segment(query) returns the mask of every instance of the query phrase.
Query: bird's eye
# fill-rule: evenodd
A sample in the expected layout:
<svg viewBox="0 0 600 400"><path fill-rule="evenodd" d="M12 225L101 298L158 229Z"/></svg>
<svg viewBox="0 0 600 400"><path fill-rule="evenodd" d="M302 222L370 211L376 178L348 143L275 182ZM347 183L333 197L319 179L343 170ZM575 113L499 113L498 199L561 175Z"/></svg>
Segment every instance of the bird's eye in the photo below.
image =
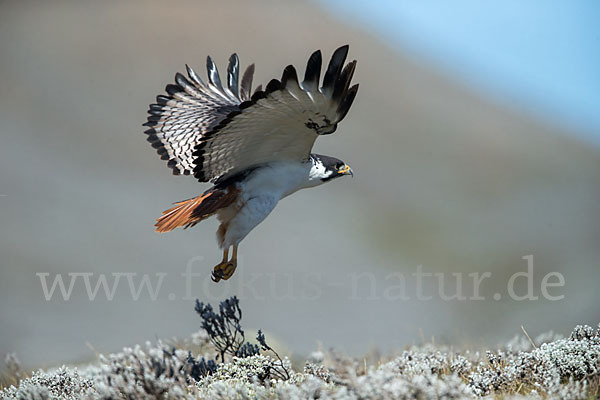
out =
<svg viewBox="0 0 600 400"><path fill-rule="evenodd" d="M344 167L345 164L343 163L337 163L335 166L338 170Z"/></svg>

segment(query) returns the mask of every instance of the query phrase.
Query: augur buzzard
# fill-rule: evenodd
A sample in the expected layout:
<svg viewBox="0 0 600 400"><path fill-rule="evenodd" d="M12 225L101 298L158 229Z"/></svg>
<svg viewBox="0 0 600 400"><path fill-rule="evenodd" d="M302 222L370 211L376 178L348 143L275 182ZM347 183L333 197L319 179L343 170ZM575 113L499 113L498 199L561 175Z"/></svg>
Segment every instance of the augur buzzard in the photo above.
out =
<svg viewBox="0 0 600 400"><path fill-rule="evenodd" d="M207 58L208 83L203 82L193 69L186 65L187 77L177 72L174 83L166 86L166 94L157 96L156 103L150 105L146 132L148 140L175 174L192 175L201 182L210 182L214 185L201 195L178 203L172 208L164 212L155 225L158 232L166 232L178 227L190 227L215 214L220 222L217 234L218 244L223 250L223 260L213 269L212 280L229 279L237 267L237 246L253 228L263 221L281 199L301 189L316 186L345 175L353 175L350 167L338 158L310 153L317 136L333 133L348 111L357 93L358 84L350 86L357 61L345 63L348 45L336 49L332 57L319 88L322 58L320 50L313 53L308 61L303 81L299 83L295 68L291 64L285 68L280 80L272 79L263 90L260 86L251 94L254 65L248 66L239 82L239 61L236 54L230 56L225 86L221 81L217 68L211 58ZM232 258L228 253L232 246Z"/></svg>

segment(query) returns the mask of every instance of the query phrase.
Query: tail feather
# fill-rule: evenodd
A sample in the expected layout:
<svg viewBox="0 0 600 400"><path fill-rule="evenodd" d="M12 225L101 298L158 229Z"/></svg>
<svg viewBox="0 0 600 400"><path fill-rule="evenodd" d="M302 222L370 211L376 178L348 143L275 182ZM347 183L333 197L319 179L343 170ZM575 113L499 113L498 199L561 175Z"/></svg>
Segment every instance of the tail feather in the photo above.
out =
<svg viewBox="0 0 600 400"><path fill-rule="evenodd" d="M199 196L175 203L175 206L163 212L161 217L158 218L155 226L157 232L168 232L178 227L188 228L215 214L220 209L229 206L237 197L237 191L232 189L225 189L223 190L214 188Z"/></svg>

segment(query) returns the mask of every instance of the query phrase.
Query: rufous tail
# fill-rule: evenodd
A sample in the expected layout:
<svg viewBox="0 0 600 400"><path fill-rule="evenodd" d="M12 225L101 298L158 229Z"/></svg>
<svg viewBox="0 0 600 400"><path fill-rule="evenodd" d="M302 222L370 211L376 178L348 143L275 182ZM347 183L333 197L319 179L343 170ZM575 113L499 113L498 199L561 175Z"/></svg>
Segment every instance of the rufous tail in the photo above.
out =
<svg viewBox="0 0 600 400"><path fill-rule="evenodd" d="M199 196L175 203L175 206L163 212L161 217L158 218L155 226L157 232L168 232L178 227L184 227L184 229L192 226L211 216L221 208L229 206L237 197L237 191L232 189L215 189L213 188Z"/></svg>

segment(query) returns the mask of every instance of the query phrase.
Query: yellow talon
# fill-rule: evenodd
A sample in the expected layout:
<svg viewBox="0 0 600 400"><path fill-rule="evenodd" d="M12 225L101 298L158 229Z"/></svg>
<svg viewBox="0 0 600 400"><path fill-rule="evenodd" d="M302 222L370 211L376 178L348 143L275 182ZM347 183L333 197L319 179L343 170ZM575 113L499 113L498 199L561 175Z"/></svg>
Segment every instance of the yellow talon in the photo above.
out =
<svg viewBox="0 0 600 400"><path fill-rule="evenodd" d="M228 280L234 273L237 266L236 264L229 262L225 263L221 263L214 267L212 275L212 279L215 283L221 280Z"/></svg>
<svg viewBox="0 0 600 400"><path fill-rule="evenodd" d="M227 280L232 276L235 271L237 267L237 246L234 246L233 251L233 256L231 260L227 261L228 255L228 250L224 250L223 259L219 264L214 267L211 278L214 282L218 282L222 279Z"/></svg>

